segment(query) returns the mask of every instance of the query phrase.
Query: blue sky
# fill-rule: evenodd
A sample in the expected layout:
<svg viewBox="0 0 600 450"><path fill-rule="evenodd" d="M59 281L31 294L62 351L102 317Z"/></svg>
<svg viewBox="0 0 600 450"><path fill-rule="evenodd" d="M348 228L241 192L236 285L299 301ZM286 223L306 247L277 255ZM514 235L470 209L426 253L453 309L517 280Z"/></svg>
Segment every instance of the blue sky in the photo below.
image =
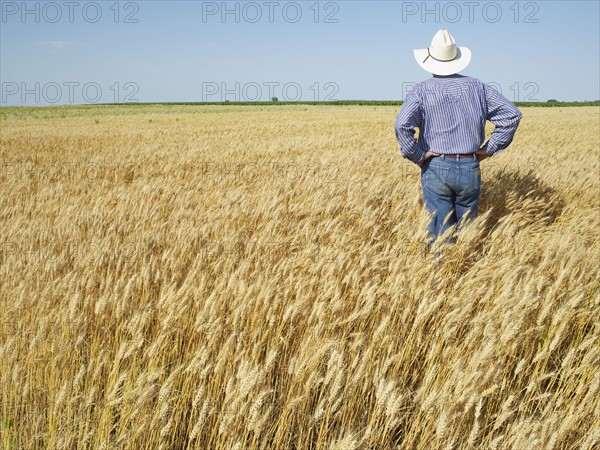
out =
<svg viewBox="0 0 600 450"><path fill-rule="evenodd" d="M157 1L115 1L29 2L1 0L0 61L1 105L36 105L131 101L150 102L183 101L223 101L269 100L272 95L282 100L373 99L402 100L412 84L430 77L413 59L412 49L428 47L437 29L449 29L459 45L472 49L472 62L463 73L493 84L511 101L590 100L600 99L600 14L598 1L474 2L368 1L307 2L269 1L245 2Z"/></svg>

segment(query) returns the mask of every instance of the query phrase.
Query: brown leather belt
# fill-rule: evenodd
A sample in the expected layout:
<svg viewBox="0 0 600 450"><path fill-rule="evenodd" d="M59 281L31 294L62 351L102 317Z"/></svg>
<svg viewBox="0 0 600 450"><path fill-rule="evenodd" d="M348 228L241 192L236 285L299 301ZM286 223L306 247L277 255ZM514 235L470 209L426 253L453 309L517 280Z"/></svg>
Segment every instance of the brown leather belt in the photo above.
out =
<svg viewBox="0 0 600 450"><path fill-rule="evenodd" d="M471 153L467 154L442 154L438 156L441 156L453 158L468 158L472 159L476 158L475 155L475 153Z"/></svg>

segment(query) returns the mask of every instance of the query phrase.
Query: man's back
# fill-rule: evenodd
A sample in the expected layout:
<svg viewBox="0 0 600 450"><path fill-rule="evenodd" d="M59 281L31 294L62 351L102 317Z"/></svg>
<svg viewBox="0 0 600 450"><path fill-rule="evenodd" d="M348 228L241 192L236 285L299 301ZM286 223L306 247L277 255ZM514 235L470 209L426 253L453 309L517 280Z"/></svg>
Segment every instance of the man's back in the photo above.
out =
<svg viewBox="0 0 600 450"><path fill-rule="evenodd" d="M507 147L510 143L521 114L517 108L495 90L477 79L457 74L448 76L434 76L416 85L407 97L396 123L396 134L404 156L416 162L428 151L436 153L472 153L478 151L485 138L485 120L491 120L498 128L485 148L490 156ZM420 136L418 142L414 140L414 127L420 128Z"/></svg>
<svg viewBox="0 0 600 450"><path fill-rule="evenodd" d="M419 84L417 90L421 100L423 120L422 121L421 132L424 137L424 150L442 153L451 150L455 153L470 153L478 150L484 138L484 128L487 115L486 96L483 84L479 80L469 77L456 74L444 77L435 76Z"/></svg>

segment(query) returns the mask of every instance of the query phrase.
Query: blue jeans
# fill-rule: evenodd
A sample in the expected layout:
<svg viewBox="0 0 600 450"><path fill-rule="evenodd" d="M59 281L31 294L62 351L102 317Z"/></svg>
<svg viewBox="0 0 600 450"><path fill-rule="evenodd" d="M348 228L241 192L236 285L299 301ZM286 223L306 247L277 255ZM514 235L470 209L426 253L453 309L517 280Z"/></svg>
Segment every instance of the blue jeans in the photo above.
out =
<svg viewBox="0 0 600 450"><path fill-rule="evenodd" d="M421 177L425 207L433 216L428 228L430 240L430 244L450 227L456 224L458 229L467 220L477 216L481 182L480 165L478 159L437 156L425 161L421 170Z"/></svg>

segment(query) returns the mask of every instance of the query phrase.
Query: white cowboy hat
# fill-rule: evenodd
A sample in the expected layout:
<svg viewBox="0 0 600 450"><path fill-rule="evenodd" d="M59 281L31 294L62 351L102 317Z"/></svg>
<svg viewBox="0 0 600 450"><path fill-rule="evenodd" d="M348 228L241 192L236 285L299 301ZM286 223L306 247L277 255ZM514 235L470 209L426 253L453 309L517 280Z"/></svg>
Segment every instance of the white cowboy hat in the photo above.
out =
<svg viewBox="0 0 600 450"><path fill-rule="evenodd" d="M413 52L417 63L425 70L436 75L449 75L457 73L465 69L471 61L471 51L465 47L457 47L454 39L450 33L446 30L439 30L433 37L430 47L425 49L415 49Z"/></svg>

